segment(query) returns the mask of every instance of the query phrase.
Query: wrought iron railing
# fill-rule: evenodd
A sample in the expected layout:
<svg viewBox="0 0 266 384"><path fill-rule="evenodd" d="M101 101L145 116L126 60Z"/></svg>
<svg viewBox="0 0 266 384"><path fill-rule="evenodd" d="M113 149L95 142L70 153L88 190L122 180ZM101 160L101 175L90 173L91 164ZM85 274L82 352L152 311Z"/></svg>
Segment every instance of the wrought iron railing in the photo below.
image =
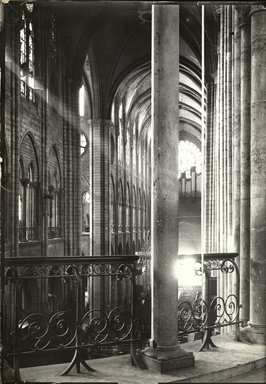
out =
<svg viewBox="0 0 266 384"><path fill-rule="evenodd" d="M5 331L3 356L13 365L16 383L20 381L20 361L26 359L34 354L35 358L39 355L44 356L46 352L62 354L66 351L73 351L72 361L62 374L68 374L75 365L79 373L81 364L89 370L94 370L84 361L95 356L95 351L102 348L107 349L117 345L123 353L123 348L130 352L135 361L135 347L141 345L141 328L134 311L135 279L135 269L134 264L138 257L115 257L111 257L63 258L5 258L4 326Z"/></svg>
<svg viewBox="0 0 266 384"><path fill-rule="evenodd" d="M4 315L3 319L5 331L3 335L4 356L13 366L16 377L16 383L20 381L19 369L21 361L33 356L45 356L46 352L61 355L69 350L73 355L72 361L62 374L67 374L75 365L79 373L81 364L89 370L93 370L85 361L101 352L101 356L113 347L120 353L130 351L134 362L138 363L135 354L136 347L142 346L150 336L151 326L150 257L146 256L128 256L41 258L6 258L4 263L5 273L5 285L3 303ZM204 254L204 269L200 263L201 255L191 255L197 266L195 275L203 275L204 286L200 294L195 296L180 297L178 303L178 337L181 341L189 334L199 334L202 339L201 351L204 347L215 346L211 338L214 331L218 331L227 326L234 326L237 339L239 331L239 272L235 260L236 254ZM211 278L218 288L214 295L210 289ZM234 276L228 286L228 276ZM228 287L223 291L222 281ZM179 255L179 259L189 257Z"/></svg>
<svg viewBox="0 0 266 384"><path fill-rule="evenodd" d="M235 339L239 339L239 327L241 322L239 319L239 313L241 306L239 302L239 270L235 260L237 253L215 253L204 255L204 266L202 275L201 254L187 255L179 255L178 260L193 259L195 263L195 276L201 275L203 280L203 284L193 292L193 280L187 293L187 297L180 296L177 304L178 310L178 339L182 342L186 342L188 334L194 334L194 339L202 338L201 350L210 346L215 347L211 337L215 331L218 332L224 327L234 327ZM137 252L139 259L137 264L140 277L137 277L137 282L141 287L139 294L143 308L151 305L151 286L149 277L150 265L150 255L145 253ZM150 325L150 319L146 317L141 319L144 323L144 329L149 329ZM211 283L216 287L215 292L211 292Z"/></svg>
<svg viewBox="0 0 266 384"><path fill-rule="evenodd" d="M187 335L190 333L200 333L202 340L201 351L205 348L216 347L211 338L213 331L229 326L234 326L235 335L236 341L239 337L239 327L241 322L239 319L239 314L241 306L239 302L239 270L237 264L234 259L238 256L236 253L223 254L217 253L215 254L206 254L204 257L204 266L202 272L201 255L192 255L195 262L195 274L203 277L203 286L201 296L193 301L186 300L178 302L178 321L179 335ZM210 290L210 285L211 279L214 279L216 286L216 291L214 295ZM178 256L185 259L186 255Z"/></svg>

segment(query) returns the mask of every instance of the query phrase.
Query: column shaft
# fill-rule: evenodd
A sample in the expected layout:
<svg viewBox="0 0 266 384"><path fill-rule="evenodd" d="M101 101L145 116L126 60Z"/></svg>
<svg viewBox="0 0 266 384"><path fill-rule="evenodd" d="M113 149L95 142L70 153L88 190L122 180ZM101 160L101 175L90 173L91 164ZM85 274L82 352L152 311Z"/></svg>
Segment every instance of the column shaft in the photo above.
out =
<svg viewBox="0 0 266 384"><path fill-rule="evenodd" d="M153 337L157 345L162 348L176 348L177 342L177 282L174 270L178 252L178 127L179 111L178 107L179 93L179 6L173 7L156 5L154 7L153 58L152 89L153 105L152 115L153 137L152 155L153 167L152 194L152 235L153 283L153 316L152 323ZM170 86L174 81L177 86Z"/></svg>
<svg viewBox="0 0 266 384"><path fill-rule="evenodd" d="M90 123L91 136L90 140L91 148L91 172L92 178L91 182L92 210L92 255L96 256L109 254L109 130L111 122L109 120L99 119L92 119Z"/></svg>
<svg viewBox="0 0 266 384"><path fill-rule="evenodd" d="M219 107L220 111L219 116L219 139L218 137L219 145L219 226L218 228L220 241L219 242L219 251L224 253L224 240L225 236L224 217L225 210L224 209L224 194L225 190L224 179L224 121L224 52L223 48L224 44L224 6L222 6L220 13L220 42L219 40L220 48L220 77L219 75L220 83L220 94ZM220 293L223 294L223 292Z"/></svg>
<svg viewBox="0 0 266 384"><path fill-rule="evenodd" d="M241 51L240 56L241 66L241 103L241 141L240 146L241 152L240 157L241 173L240 171L241 189L240 212L240 268L241 272L240 283L240 301L243 306L241 313L241 319L245 321L249 321L249 297L250 245L250 95L251 91L250 78L251 74L250 69L250 24L248 15L244 14L241 26Z"/></svg>
<svg viewBox="0 0 266 384"><path fill-rule="evenodd" d="M178 145L179 135L178 131L179 113L179 5L165 5L157 4L152 6L152 166L152 191L151 195L152 217L151 237L152 295L152 339L150 348L141 352L142 359L150 369L162 372L174 370L195 364L193 355L181 350L177 343L178 334L177 313L178 288L175 273L178 251Z"/></svg>
<svg viewBox="0 0 266 384"><path fill-rule="evenodd" d="M266 292L265 274L266 270L266 195L265 191L266 181L266 131L265 127L266 115L266 85L265 81L266 77L266 9L261 6L254 8L251 14L251 118L251 240L250 294L250 324L253 328L255 337L254 341L265 343L266 311L265 312Z"/></svg>
<svg viewBox="0 0 266 384"><path fill-rule="evenodd" d="M234 174L233 181L233 222L234 250L239 253L240 243L239 245L240 231L240 164L240 70L239 72L240 64L240 40L239 17L239 10L236 6L234 9L234 63L233 82L234 80L233 89L233 94L234 96L233 101L234 105L233 138L233 170Z"/></svg>
<svg viewBox="0 0 266 384"><path fill-rule="evenodd" d="M227 9L227 16L228 20L227 29L227 80L228 84L227 93L227 103L226 108L228 112L227 119L227 176L228 184L227 190L228 200L227 223L227 251L232 251L231 247L232 241L232 7L228 6Z"/></svg>

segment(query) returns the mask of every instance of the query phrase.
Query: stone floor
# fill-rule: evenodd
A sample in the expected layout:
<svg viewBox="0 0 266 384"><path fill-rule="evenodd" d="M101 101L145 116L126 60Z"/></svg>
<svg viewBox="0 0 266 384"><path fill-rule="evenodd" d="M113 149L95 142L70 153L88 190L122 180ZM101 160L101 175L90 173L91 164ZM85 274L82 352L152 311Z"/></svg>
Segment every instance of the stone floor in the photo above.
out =
<svg viewBox="0 0 266 384"><path fill-rule="evenodd" d="M265 355L265 346L247 344L233 341L233 335L226 334L213 337L214 342L220 348L207 350L203 352L197 352L200 345L200 341L190 342L186 344L182 344L182 348L188 351L193 351L195 358L195 366L190 368L186 368L166 374L160 374L151 371L138 369L130 364L130 360L128 355L105 358L88 361L88 364L95 369L95 372L87 372L83 366L79 375L73 369L68 376L59 376L68 364L62 364L21 369L21 377L23 381L45 383L65 383L74 382L79 383L83 382L90 383L112 383L127 384L186 383L196 383L223 382L232 382L230 378L245 374L255 369L260 369L265 367L266 358Z"/></svg>
<svg viewBox="0 0 266 384"><path fill-rule="evenodd" d="M266 383L266 368L264 367L262 368L254 369L244 374L229 378L230 379L227 379L219 381L219 383Z"/></svg>

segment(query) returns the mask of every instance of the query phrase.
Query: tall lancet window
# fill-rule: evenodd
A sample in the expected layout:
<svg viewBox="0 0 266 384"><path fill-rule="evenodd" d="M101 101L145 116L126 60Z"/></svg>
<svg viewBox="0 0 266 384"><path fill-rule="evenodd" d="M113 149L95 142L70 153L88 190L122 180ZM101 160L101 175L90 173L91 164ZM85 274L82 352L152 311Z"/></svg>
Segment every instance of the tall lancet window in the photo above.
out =
<svg viewBox="0 0 266 384"><path fill-rule="evenodd" d="M91 204L90 193L87 191L82 194L82 232L86 232L89 233L90 231L90 202Z"/></svg>
<svg viewBox="0 0 266 384"><path fill-rule="evenodd" d="M33 26L32 22L31 13L33 9L32 7L27 7L27 9L23 12L21 21L20 38L20 85L21 93L27 100L35 101L34 88L34 37Z"/></svg>
<svg viewBox="0 0 266 384"><path fill-rule="evenodd" d="M29 241L33 241L38 239L37 224L37 191L38 183L36 180L36 176L34 167L33 163L31 163L28 168L28 185L26 197L26 240Z"/></svg>

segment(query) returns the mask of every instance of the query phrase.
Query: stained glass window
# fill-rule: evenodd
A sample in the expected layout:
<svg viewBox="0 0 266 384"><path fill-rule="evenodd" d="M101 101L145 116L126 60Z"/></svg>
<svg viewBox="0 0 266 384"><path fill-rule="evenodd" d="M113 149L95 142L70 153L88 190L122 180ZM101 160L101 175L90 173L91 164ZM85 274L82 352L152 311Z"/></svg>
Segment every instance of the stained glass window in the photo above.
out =
<svg viewBox="0 0 266 384"><path fill-rule="evenodd" d="M85 135L83 134L81 134L80 137L80 154L82 155L85 151L87 144L87 140Z"/></svg>
<svg viewBox="0 0 266 384"><path fill-rule="evenodd" d="M23 11L20 33L20 76L21 94L29 100L34 101L34 89L33 91L34 85L34 40L33 25L29 13L26 15Z"/></svg>
<svg viewBox="0 0 266 384"><path fill-rule="evenodd" d="M90 196L89 192L84 192L82 195L82 231L85 232L90 232Z"/></svg>
<svg viewBox="0 0 266 384"><path fill-rule="evenodd" d="M82 85L79 91L79 115L82 117L84 117L85 109L85 89L84 85Z"/></svg>
<svg viewBox="0 0 266 384"><path fill-rule="evenodd" d="M193 143L187 140L181 140L179 143L179 162L178 169L179 177L180 177L182 173L186 173L186 176L189 177L190 175L190 171L192 167L196 167L196 172L197 174L201 173L202 165L202 157L200 149Z"/></svg>

